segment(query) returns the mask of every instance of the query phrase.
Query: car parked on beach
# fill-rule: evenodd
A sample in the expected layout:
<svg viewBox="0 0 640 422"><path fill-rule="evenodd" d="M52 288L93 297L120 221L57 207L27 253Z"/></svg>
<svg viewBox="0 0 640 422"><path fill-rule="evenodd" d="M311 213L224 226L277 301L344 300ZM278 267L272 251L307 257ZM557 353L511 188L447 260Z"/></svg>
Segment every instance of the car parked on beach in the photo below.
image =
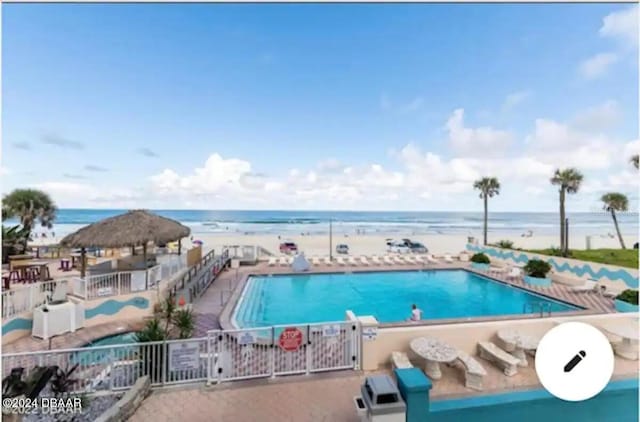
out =
<svg viewBox="0 0 640 422"><path fill-rule="evenodd" d="M412 242L409 246L410 249L412 253L419 253L419 254L428 252L428 248L421 243L419 242Z"/></svg>
<svg viewBox="0 0 640 422"><path fill-rule="evenodd" d="M391 253L406 254L410 253L411 249L403 244L398 242L393 242L388 246L387 251Z"/></svg>
<svg viewBox="0 0 640 422"><path fill-rule="evenodd" d="M348 254L349 252L349 246L346 244L338 244L336 247L336 253L341 254Z"/></svg>
<svg viewBox="0 0 640 422"><path fill-rule="evenodd" d="M289 241L285 241L280 244L279 249L281 253L289 254L293 253L297 253L298 249L297 245L293 242Z"/></svg>

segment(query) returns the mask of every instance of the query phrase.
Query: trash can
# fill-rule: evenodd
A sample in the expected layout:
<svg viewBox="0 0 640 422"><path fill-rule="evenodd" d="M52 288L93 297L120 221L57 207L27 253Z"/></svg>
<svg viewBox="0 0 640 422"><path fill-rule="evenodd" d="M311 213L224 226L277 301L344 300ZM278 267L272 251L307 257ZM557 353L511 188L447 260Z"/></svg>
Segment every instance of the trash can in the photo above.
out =
<svg viewBox="0 0 640 422"><path fill-rule="evenodd" d="M362 421L375 422L405 422L406 416L406 406L395 383L389 375L374 375L365 378L365 381L361 387L361 392L362 396L354 398L355 404ZM366 410L366 416L364 411L361 407L363 403Z"/></svg>

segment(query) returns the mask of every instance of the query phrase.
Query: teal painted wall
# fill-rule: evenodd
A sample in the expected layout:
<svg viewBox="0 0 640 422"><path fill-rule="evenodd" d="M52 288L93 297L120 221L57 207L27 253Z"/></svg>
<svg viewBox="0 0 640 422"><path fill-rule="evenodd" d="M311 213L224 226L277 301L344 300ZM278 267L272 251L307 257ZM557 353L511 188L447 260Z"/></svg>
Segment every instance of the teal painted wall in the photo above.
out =
<svg viewBox="0 0 640 422"><path fill-rule="evenodd" d="M150 302L147 298L137 296L124 301L112 300L114 299L107 300L95 307L90 309L85 309L85 321L100 315L114 315L118 313L123 309L129 306L136 307L140 309L147 309L151 306ZM3 336L13 331L20 330L26 330L31 331L33 322L31 318L15 318L2 325L2 330Z"/></svg>
<svg viewBox="0 0 640 422"><path fill-rule="evenodd" d="M612 269L600 264L593 264L596 268L601 267L596 270L588 263L581 261L581 264L571 265L570 262L558 262L552 257L545 260L558 272L568 272L578 277L582 277L587 275L591 278L598 280L605 277L612 281L621 281L631 288L638 288L639 282L638 277L630 272L620 268ZM529 257L526 253L517 251L505 250L496 248L479 246L471 244L467 244L466 249L475 252L482 252L492 257L505 260L510 260L517 263L528 263Z"/></svg>
<svg viewBox="0 0 640 422"><path fill-rule="evenodd" d="M90 319L99 315L114 315L120 312L124 308L128 306L133 306L142 309L147 309L150 307L150 303L148 299L144 297L135 297L125 301L107 300L94 308L90 309L85 309L85 319Z"/></svg>

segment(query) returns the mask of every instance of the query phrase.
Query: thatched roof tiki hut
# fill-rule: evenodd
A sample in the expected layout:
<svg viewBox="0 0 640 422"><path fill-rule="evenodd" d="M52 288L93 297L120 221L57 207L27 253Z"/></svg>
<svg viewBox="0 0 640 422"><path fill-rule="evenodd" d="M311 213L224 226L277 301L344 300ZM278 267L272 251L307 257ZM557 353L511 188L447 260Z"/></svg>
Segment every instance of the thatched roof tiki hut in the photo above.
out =
<svg viewBox="0 0 640 422"><path fill-rule="evenodd" d="M142 246L145 260L147 244L152 241L155 245L162 245L175 241L179 241L179 254L181 247L180 240L190 235L190 229L174 220L159 216L144 210L134 210L123 214L105 219L84 227L62 239L60 243L63 247L81 248L81 277L85 277L86 269L85 248L95 247L102 248L117 248Z"/></svg>

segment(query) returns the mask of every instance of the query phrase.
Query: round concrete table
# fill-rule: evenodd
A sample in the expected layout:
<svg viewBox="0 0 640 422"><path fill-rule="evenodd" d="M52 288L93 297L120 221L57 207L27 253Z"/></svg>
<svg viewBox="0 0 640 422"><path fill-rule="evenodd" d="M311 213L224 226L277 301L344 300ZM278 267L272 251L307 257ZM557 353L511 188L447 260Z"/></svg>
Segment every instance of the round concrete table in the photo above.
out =
<svg viewBox="0 0 640 422"><path fill-rule="evenodd" d="M629 322L627 323L610 324L600 327L605 331L615 336L620 337L622 341L618 344L614 344L613 348L616 354L626 359L633 360L638 360L638 344L640 340L640 335L637 322Z"/></svg>
<svg viewBox="0 0 640 422"><path fill-rule="evenodd" d="M528 362L526 356L525 351L534 351L537 349L540 339L534 336L522 333L513 329L504 329L498 331L497 336L503 343L506 351L511 353L512 355L520 360L519 366L524 367L528 367Z"/></svg>
<svg viewBox="0 0 640 422"><path fill-rule="evenodd" d="M458 357L458 353L455 348L437 339L433 338L420 337L415 339L410 342L410 348L418 355L425 359L425 373L431 378L435 380L440 379L442 376L439 363L451 363Z"/></svg>

